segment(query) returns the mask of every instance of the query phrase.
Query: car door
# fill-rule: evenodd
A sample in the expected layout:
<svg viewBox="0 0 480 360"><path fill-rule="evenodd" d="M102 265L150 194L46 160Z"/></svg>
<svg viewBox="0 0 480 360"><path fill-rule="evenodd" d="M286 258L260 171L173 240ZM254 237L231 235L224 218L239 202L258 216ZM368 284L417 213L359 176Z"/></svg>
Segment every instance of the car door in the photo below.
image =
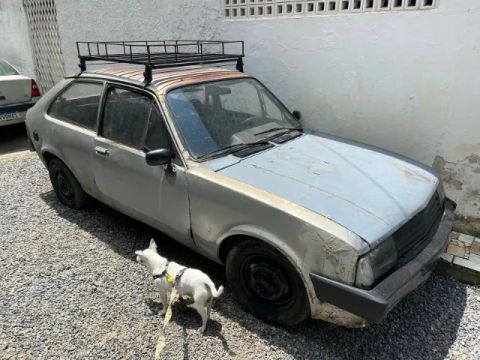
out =
<svg viewBox="0 0 480 360"><path fill-rule="evenodd" d="M45 120L40 129L34 128L33 131L39 131L41 136L48 140L44 150L52 152L62 160L73 173L85 191L96 196L96 189L92 169L92 151L97 131L97 120L100 101L104 88L104 83L100 81L81 80L72 82L52 101L45 115Z"/></svg>
<svg viewBox="0 0 480 360"><path fill-rule="evenodd" d="M103 201L124 213L157 228L187 245L193 245L190 233L189 205L184 167L179 163L168 166L151 166L146 163L145 157L146 151L169 147L175 153L175 147L165 125L163 117L156 101L149 93L125 86L109 85L106 91L100 125L99 133L95 140L94 149L94 174L96 185Z"/></svg>

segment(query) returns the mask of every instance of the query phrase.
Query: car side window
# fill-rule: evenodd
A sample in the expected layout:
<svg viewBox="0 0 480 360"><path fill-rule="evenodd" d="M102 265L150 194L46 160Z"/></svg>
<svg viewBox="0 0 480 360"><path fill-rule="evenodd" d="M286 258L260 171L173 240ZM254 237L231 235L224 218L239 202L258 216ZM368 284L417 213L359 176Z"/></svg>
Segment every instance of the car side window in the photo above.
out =
<svg viewBox="0 0 480 360"><path fill-rule="evenodd" d="M153 103L152 108L149 120L148 127L145 140L145 148L147 151L166 148L171 148L171 144L168 132L166 128L161 114L157 107Z"/></svg>
<svg viewBox="0 0 480 360"><path fill-rule="evenodd" d="M104 137L138 149L143 149L143 145L148 121L151 116L152 111L155 109L153 99L149 96L122 88L111 87L107 93L103 116L102 134Z"/></svg>
<svg viewBox="0 0 480 360"><path fill-rule="evenodd" d="M95 131L97 127L97 114L101 96L103 89L103 84L99 83L85 82L75 82L56 98L51 105L48 111L48 114L53 117Z"/></svg>

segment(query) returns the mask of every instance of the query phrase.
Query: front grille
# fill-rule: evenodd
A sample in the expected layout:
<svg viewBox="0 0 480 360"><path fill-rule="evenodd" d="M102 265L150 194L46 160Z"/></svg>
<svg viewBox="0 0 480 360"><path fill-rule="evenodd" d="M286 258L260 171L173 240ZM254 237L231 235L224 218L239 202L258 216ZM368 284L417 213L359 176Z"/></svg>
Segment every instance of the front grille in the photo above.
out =
<svg viewBox="0 0 480 360"><path fill-rule="evenodd" d="M444 207L437 192L436 191L427 205L427 206L393 234L393 237L397 248L398 260L397 266L399 267L410 261L413 258L426 247L426 245L430 242L439 226L443 213Z"/></svg>

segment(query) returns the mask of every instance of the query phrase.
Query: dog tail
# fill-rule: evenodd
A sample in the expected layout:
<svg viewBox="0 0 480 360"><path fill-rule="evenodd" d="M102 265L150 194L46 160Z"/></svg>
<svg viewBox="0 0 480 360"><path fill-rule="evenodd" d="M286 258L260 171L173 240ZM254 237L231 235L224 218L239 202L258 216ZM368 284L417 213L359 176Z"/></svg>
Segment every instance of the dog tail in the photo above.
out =
<svg viewBox="0 0 480 360"><path fill-rule="evenodd" d="M219 286L218 290L217 288L216 290L215 286L212 281L210 281L207 283L207 287L213 297L213 298L217 298L221 296L222 295L224 290L223 286Z"/></svg>
<svg viewBox="0 0 480 360"><path fill-rule="evenodd" d="M220 297L223 293L224 289L222 285L218 287L218 290L217 288L215 295L212 291L212 295L215 299L216 298Z"/></svg>

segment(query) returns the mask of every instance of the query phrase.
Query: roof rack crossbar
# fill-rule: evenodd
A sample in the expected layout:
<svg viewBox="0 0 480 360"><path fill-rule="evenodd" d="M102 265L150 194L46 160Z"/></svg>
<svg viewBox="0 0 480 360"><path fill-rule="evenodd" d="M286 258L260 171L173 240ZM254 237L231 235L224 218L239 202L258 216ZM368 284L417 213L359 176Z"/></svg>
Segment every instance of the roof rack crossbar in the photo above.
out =
<svg viewBox="0 0 480 360"><path fill-rule="evenodd" d="M98 42L86 41L76 43L78 56L80 61L79 66L82 72L86 70L86 61L103 61L134 64L145 66L144 78L146 83L152 82L152 69L207 64L235 62L237 70L243 72L244 42L240 41L189 40L154 40L152 41L102 41Z"/></svg>

